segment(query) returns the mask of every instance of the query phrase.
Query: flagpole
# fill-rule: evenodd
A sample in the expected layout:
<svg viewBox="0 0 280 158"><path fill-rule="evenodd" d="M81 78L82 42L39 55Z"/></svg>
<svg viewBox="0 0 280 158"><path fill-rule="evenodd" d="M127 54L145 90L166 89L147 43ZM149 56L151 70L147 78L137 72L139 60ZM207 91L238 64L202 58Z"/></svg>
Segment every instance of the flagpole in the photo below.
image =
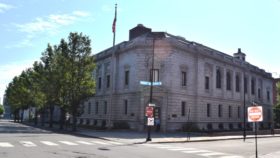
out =
<svg viewBox="0 0 280 158"><path fill-rule="evenodd" d="M115 46L115 42L116 28L117 14L117 4L115 4L115 17L113 23L112 29L113 33L113 48Z"/></svg>
<svg viewBox="0 0 280 158"><path fill-rule="evenodd" d="M115 4L115 15L112 26L113 38L112 56L111 59L111 86L110 103L110 109L109 107L110 112L108 118L108 127L111 128L113 127L112 123L113 107L113 97L115 82L115 57L116 59L115 55L116 51L115 44L116 26L117 14L117 4Z"/></svg>

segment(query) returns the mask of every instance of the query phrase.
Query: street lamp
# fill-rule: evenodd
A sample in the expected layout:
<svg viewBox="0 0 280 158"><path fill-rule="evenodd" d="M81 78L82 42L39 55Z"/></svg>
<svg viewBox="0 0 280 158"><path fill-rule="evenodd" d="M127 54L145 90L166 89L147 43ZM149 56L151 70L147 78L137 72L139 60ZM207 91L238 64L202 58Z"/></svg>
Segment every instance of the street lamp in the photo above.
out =
<svg viewBox="0 0 280 158"><path fill-rule="evenodd" d="M244 123L243 130L243 140L245 143L246 137L246 98L245 93L246 95L245 90L245 88L248 93L247 84L246 85L247 80L245 76L245 71L244 73L243 80L244 84L243 93L244 98L243 103L243 125Z"/></svg>
<svg viewBox="0 0 280 158"><path fill-rule="evenodd" d="M153 44L152 48L153 46L152 55L152 68L150 74L150 96L149 103L152 103L153 93L153 89L154 73L154 62L155 46L155 36L153 33ZM146 141L150 141L152 140L151 137L151 126L148 125L147 128L147 136Z"/></svg>

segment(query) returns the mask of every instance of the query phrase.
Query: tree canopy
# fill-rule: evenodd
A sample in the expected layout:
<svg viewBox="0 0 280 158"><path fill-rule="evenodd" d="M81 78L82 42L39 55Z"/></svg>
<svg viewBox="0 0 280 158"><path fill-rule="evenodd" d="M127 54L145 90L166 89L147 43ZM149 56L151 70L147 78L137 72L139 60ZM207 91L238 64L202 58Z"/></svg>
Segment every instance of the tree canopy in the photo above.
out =
<svg viewBox="0 0 280 158"><path fill-rule="evenodd" d="M19 110L33 107L36 109L35 120L37 120L37 115L39 111L43 115L47 108L50 113L50 126L52 126L52 119L54 106L57 106L61 108L62 122L65 118L65 112L71 114L74 123L73 130L76 130L76 117L80 115L83 112L80 104L95 93L95 83L93 75L93 72L95 68L94 58L91 54L91 42L89 38L81 33L70 33L67 40L61 39L60 44L52 46L48 44L46 49L42 54L41 61L34 62L33 67L22 72L20 76L15 76L12 82L8 86L5 93L8 105L10 105L14 116L18 116Z"/></svg>

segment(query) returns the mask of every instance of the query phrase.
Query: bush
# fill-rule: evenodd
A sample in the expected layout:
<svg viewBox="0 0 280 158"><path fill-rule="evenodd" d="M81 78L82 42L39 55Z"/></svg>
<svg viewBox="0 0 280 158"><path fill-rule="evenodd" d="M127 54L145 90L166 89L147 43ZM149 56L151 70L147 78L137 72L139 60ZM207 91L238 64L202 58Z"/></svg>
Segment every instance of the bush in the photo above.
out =
<svg viewBox="0 0 280 158"><path fill-rule="evenodd" d="M124 121L119 121L121 122L114 122L113 124L113 128L116 129L130 129L130 127L128 123Z"/></svg>

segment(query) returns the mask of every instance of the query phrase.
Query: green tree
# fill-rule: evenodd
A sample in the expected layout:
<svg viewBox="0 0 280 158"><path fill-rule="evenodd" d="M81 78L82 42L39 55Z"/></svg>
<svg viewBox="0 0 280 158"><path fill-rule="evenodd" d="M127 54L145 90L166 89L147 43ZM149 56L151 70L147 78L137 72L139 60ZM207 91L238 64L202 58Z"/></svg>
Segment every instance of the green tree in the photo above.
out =
<svg viewBox="0 0 280 158"><path fill-rule="evenodd" d="M38 62L36 62L33 64L33 68L29 71L29 76L28 80L29 82L30 96L31 100L30 100L29 104L31 107L35 107L35 118L34 122L36 126L37 124L39 111L41 112L46 105L47 99L46 101L46 96L44 92L44 83L43 81L44 75L43 67L42 63Z"/></svg>
<svg viewBox="0 0 280 158"><path fill-rule="evenodd" d="M0 114L1 116L4 112L4 108L3 105L0 104Z"/></svg>
<svg viewBox="0 0 280 158"><path fill-rule="evenodd" d="M277 98L277 102L275 106L274 107L274 123L276 127L280 127L280 82L278 82L276 86Z"/></svg>
<svg viewBox="0 0 280 158"><path fill-rule="evenodd" d="M70 33L68 40L68 44L64 41L61 42L60 46L63 59L62 62L68 65L65 65L64 74L65 75L63 81L65 83L63 92L69 104L66 108L72 116L73 120L73 126L72 130L75 131L76 129L77 118L83 111L83 107L80 106L84 101L94 94L95 90L95 82L92 75L95 68L94 58L91 54L90 39L86 36L81 33L80 34L76 33Z"/></svg>
<svg viewBox="0 0 280 158"><path fill-rule="evenodd" d="M28 80L29 70L25 71L23 71L20 76L16 76L13 80L8 86L5 93L7 98L7 102L11 107L11 109L14 115L14 120L16 121L20 119L22 121L23 119L22 114L18 113L21 112L19 111L28 108L29 105L32 98L30 96L30 86Z"/></svg>

